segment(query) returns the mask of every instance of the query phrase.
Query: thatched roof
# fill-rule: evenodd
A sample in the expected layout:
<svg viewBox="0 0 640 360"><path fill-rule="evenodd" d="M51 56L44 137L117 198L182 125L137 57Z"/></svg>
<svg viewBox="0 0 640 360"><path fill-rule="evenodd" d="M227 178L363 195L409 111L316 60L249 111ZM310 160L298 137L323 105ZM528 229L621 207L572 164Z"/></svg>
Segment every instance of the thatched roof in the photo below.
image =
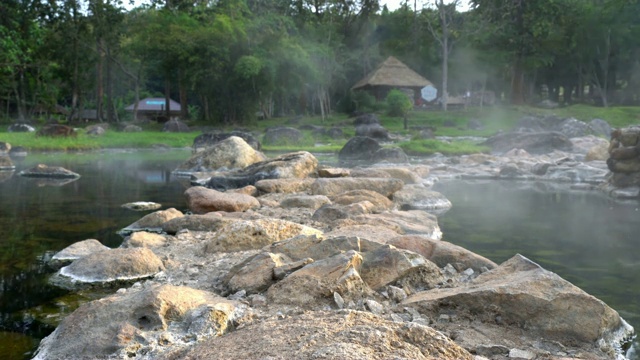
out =
<svg viewBox="0 0 640 360"><path fill-rule="evenodd" d="M391 56L377 67L378 68L370 73L353 86L352 89L356 89L368 86L385 86L401 88L422 88L429 85L432 85L432 83L408 67L404 63Z"/></svg>

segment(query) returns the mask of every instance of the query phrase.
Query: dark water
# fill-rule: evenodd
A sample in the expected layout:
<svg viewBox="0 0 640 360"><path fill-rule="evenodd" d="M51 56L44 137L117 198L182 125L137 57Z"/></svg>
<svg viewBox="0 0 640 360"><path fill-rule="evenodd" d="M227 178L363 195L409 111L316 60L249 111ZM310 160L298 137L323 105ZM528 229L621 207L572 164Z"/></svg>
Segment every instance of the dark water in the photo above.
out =
<svg viewBox="0 0 640 360"><path fill-rule="evenodd" d="M534 261L608 304L638 331L640 327L640 253L640 201L617 202L596 192L550 191L515 182L470 182L454 181L438 183L434 189L444 194L453 204L452 210L439 217L439 224L444 234L443 240L454 243L500 263L519 253ZM637 341L628 356L633 359L640 359L635 352L639 347Z"/></svg>
<svg viewBox="0 0 640 360"><path fill-rule="evenodd" d="M64 291L48 286L46 280L51 271L45 264L45 258L77 241L94 238L111 247L117 247L122 240L115 232L142 217L145 213L136 212L122 208L122 204L134 201L151 201L161 203L163 208L174 207L184 211L183 185L169 174L175 167L189 157L189 151L149 151L70 154L44 154L30 155L22 160L14 159L17 168L14 175L3 173L0 189L1 204L0 209L0 360L27 359L41 337L45 336L53 330L52 324L62 313L72 311L75 303L82 300L82 294L71 296ZM62 166L82 175L79 180L61 186L42 185L40 181L16 175L21 170L30 168L39 163L51 166ZM40 314L52 321L36 321L33 314Z"/></svg>

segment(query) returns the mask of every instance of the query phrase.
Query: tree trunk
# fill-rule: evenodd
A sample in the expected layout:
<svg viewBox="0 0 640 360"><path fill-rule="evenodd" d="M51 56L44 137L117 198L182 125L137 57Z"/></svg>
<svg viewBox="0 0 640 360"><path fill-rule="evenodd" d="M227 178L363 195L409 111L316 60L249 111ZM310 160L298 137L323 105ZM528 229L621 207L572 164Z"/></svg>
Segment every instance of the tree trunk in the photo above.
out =
<svg viewBox="0 0 640 360"><path fill-rule="evenodd" d="M447 21L446 10L444 4L444 0L440 0L439 6L439 11L441 23L442 31L442 49L443 53L442 66L442 110L446 112L448 108L448 66L449 44L449 31Z"/></svg>
<svg viewBox="0 0 640 360"><path fill-rule="evenodd" d="M521 105L525 103L524 96L524 71L521 57L519 55L513 66L512 70L511 93L511 103L515 105Z"/></svg>
<svg viewBox="0 0 640 360"><path fill-rule="evenodd" d="M114 111L113 94L112 63L110 59L111 57L111 49L109 43L106 46L106 86L107 118L107 122L111 123L115 121Z"/></svg>
<svg viewBox="0 0 640 360"><path fill-rule="evenodd" d="M179 99L181 106L180 116L183 121L189 118L189 114L187 100L187 92L183 76L183 72L180 68L178 71L179 91Z"/></svg>
<svg viewBox="0 0 640 360"><path fill-rule="evenodd" d="M170 114L171 110L170 101L170 94L171 86L170 81L169 79L165 79L165 116L167 121L170 120Z"/></svg>

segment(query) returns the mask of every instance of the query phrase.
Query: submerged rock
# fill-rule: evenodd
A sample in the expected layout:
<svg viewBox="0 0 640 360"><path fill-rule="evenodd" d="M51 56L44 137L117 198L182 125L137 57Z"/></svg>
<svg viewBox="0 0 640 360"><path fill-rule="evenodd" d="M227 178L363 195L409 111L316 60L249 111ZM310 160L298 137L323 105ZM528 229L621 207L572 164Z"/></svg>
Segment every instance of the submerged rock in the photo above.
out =
<svg viewBox="0 0 640 360"><path fill-rule="evenodd" d="M39 164L34 167L30 169L21 171L19 174L20 176L29 177L59 178L66 179L76 179L80 177L80 175L76 173L61 167L53 166L51 167L44 164Z"/></svg>

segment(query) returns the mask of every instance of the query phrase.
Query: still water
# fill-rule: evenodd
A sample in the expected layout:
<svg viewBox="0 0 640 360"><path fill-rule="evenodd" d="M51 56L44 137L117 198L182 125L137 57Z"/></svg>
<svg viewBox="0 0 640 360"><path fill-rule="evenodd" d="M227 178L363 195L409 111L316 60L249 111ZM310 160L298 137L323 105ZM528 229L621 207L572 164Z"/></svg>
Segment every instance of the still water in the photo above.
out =
<svg viewBox="0 0 640 360"><path fill-rule="evenodd" d="M475 182L449 181L436 184L434 189L444 194L453 204L452 209L438 218L443 234L443 240L454 243L500 263L519 253L534 261L608 304L638 331L640 327L640 231L640 201L623 202L615 201L597 192L580 192L565 190L549 191L547 184L530 184L519 182ZM639 348L637 339L628 355L629 359L640 359L636 352Z"/></svg>
<svg viewBox="0 0 640 360"><path fill-rule="evenodd" d="M0 359L13 360L29 359L39 340L53 330L52 323L63 314L72 311L74 303L85 300L89 294L72 295L47 285L46 279L51 272L45 262L48 256L77 241L94 237L110 247L117 247L122 240L115 232L146 214L121 208L122 204L134 201L153 201L185 211L185 204L182 195L187 185L181 180L171 176L171 171L191 155L188 149L166 151L128 151L78 154L32 154L21 160L14 160L17 167L16 173L7 178L0 175L0 336ZM454 181L437 183L436 189L446 195L455 206L439 218L445 240L460 245L500 263L517 253L523 254L604 301L617 310L635 329L640 329L640 255L637 249L640 220L639 202L619 203L594 193L537 191L514 182L469 183ZM39 163L64 167L83 175L79 180L60 186L43 185L38 181L21 177L16 174Z"/></svg>

